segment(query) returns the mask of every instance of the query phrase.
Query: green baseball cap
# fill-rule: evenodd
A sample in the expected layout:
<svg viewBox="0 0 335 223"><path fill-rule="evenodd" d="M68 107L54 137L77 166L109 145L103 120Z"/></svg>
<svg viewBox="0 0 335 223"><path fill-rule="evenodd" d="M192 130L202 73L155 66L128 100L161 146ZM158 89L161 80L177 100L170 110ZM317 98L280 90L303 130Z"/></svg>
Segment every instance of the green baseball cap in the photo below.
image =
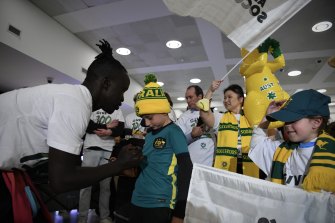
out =
<svg viewBox="0 0 335 223"><path fill-rule="evenodd" d="M279 111L269 114L266 117L268 121L273 122L271 121L293 122L309 116L316 116L329 117L330 115L329 107L328 105L331 101L330 97L318 92L318 91L311 89L308 90L300 91L291 96Z"/></svg>

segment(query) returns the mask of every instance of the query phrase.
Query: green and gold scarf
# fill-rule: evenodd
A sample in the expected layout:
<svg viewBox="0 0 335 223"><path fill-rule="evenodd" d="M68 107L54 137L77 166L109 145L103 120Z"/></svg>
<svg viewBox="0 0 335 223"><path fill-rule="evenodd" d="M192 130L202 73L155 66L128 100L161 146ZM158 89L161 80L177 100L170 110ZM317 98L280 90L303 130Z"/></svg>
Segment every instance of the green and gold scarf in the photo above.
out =
<svg viewBox="0 0 335 223"><path fill-rule="evenodd" d="M218 133L217 147L215 156L214 167L217 168L227 170L233 172L237 172L237 159L238 151L237 147L238 141L238 131L240 131L241 137L242 162L243 174L254 177L259 178L259 169L252 161L248 156L250 146L250 142L252 134L252 129L249 124L244 114L241 114L240 120L240 124L238 127L238 121L232 112L227 112L221 117Z"/></svg>
<svg viewBox="0 0 335 223"><path fill-rule="evenodd" d="M310 191L320 191L321 189L326 191L335 192L335 139L331 136L324 132L318 136L310 162L310 166L302 185L303 189ZM292 153L294 149L298 148L298 144L296 143L283 142L276 150L274 156L271 173L271 181L276 183L283 184L285 183L284 174L284 168L285 164L288 160Z"/></svg>

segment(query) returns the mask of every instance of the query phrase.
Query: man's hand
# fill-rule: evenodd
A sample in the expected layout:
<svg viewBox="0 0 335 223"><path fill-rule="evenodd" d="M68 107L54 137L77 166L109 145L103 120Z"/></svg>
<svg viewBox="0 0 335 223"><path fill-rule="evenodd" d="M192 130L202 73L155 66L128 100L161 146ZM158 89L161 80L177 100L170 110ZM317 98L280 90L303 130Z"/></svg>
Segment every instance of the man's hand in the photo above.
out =
<svg viewBox="0 0 335 223"><path fill-rule="evenodd" d="M203 132L203 127L199 126L196 126L192 128L192 130L191 134L192 138L196 138L202 135L203 135L204 131Z"/></svg>
<svg viewBox="0 0 335 223"><path fill-rule="evenodd" d="M127 169L129 168L138 166L143 159L142 151L137 147L130 144L124 146L119 153L118 156L117 160L115 162L119 163L121 165L122 169Z"/></svg>
<svg viewBox="0 0 335 223"><path fill-rule="evenodd" d="M175 217L172 217L171 223L183 223L183 219Z"/></svg>
<svg viewBox="0 0 335 223"><path fill-rule="evenodd" d="M111 136L112 132L112 130L108 129L96 129L98 130L94 130L93 132L100 137L107 136Z"/></svg>

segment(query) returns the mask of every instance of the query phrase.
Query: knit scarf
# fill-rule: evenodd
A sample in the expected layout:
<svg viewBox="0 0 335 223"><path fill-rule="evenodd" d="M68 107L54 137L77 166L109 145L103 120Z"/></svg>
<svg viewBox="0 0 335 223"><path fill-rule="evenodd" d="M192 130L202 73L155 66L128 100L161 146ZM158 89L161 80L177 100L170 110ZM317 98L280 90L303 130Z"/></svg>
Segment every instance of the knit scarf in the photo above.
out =
<svg viewBox="0 0 335 223"><path fill-rule="evenodd" d="M241 114L240 119L240 124L238 127L238 122L234 114L230 112L225 112L220 121L218 132L217 148L215 156L214 167L217 168L227 170L233 172L237 172L237 159L238 151L237 147L238 141L238 134L240 130L241 138L242 162L243 174L254 177L259 178L259 169L252 161L248 156L250 142L252 134L252 129L243 113Z"/></svg>
<svg viewBox="0 0 335 223"><path fill-rule="evenodd" d="M311 191L320 191L321 189L326 191L335 192L335 139L331 136L323 132L318 137L311 157L309 169L305 178L304 178L302 186L304 190ZM276 183L283 184L285 183L284 174L284 168L285 164L288 160L292 153L294 149L298 148L298 143L283 142L276 150L274 156L271 173L271 181Z"/></svg>

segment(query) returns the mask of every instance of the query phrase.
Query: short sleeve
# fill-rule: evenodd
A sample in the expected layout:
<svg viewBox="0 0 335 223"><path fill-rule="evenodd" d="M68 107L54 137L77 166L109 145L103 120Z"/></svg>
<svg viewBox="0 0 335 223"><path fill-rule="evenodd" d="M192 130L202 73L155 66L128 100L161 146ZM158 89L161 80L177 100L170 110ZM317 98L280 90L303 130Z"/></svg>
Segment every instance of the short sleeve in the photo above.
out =
<svg viewBox="0 0 335 223"><path fill-rule="evenodd" d="M53 110L48 125L47 144L51 147L73 154L80 154L81 149L83 141L82 139L85 133L90 118L91 112L88 106L81 101L73 97L66 96L66 99L62 96L54 97Z"/></svg>
<svg viewBox="0 0 335 223"><path fill-rule="evenodd" d="M125 122L125 120L123 114L121 110L116 110L115 113L116 113L114 118L113 116L113 119L116 119L121 122Z"/></svg>
<svg viewBox="0 0 335 223"><path fill-rule="evenodd" d="M183 132L180 128L179 126L175 125L173 129L170 133L170 141L172 145L173 150L175 154L186 153L188 153L188 148L186 138Z"/></svg>
<svg viewBox="0 0 335 223"><path fill-rule="evenodd" d="M224 114L214 111L213 113L214 117L214 122L213 129L217 132L218 130L218 126L219 128L220 121Z"/></svg>
<svg viewBox="0 0 335 223"><path fill-rule="evenodd" d="M250 144L250 148L249 153L248 155L253 162L267 175L269 175L271 170L273 158L275 152L277 147L279 146L281 142L276 140L272 140L268 137L266 135L263 129L256 127L253 131L252 138Z"/></svg>

